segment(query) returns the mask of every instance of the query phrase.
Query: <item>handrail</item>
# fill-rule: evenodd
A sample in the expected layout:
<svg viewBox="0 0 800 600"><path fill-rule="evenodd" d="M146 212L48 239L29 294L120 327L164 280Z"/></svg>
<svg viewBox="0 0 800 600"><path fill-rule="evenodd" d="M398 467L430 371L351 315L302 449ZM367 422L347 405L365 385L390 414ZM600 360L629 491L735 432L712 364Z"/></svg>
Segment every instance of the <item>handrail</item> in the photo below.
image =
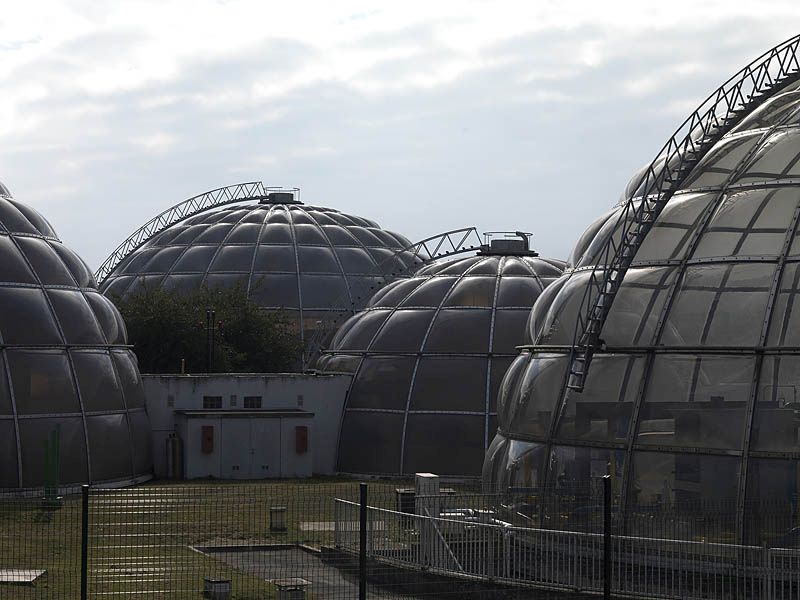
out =
<svg viewBox="0 0 800 600"><path fill-rule="evenodd" d="M664 207L699 162L719 140L767 98L800 78L800 63L798 59L799 34L767 51L735 74L707 98L680 126L632 186L610 234L593 260L593 267L578 310L573 337L567 387L581 392L593 353L603 346L601 333L619 287L638 250ZM617 243L613 234L619 229L621 234Z"/></svg>
<svg viewBox="0 0 800 600"><path fill-rule="evenodd" d="M190 217L214 208L239 202L266 199L269 192L284 189L275 187L266 187L261 181L255 182L245 182L208 191L188 199L171 207L154 217L126 238L99 267L95 274L96 281L101 284L116 267L129 255L148 241L156 234L173 225ZM297 192L296 188L288 191Z"/></svg>

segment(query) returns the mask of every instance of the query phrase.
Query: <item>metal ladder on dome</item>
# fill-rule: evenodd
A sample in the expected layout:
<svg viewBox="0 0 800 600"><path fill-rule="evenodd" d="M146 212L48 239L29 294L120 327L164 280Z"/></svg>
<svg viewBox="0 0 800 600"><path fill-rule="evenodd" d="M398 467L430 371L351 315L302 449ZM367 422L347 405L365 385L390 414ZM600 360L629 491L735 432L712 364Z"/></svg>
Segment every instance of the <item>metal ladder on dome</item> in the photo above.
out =
<svg viewBox="0 0 800 600"><path fill-rule="evenodd" d="M567 389L582 392L594 352L604 347L601 332L625 275L643 242L667 203L687 177L713 146L743 118L768 97L800 78L800 63L797 58L800 36L796 36L766 52L738 72L707 98L684 122L641 176L631 195L625 201L614 229L622 228L617 242L612 231L598 253L579 307L573 339L567 383Z"/></svg>

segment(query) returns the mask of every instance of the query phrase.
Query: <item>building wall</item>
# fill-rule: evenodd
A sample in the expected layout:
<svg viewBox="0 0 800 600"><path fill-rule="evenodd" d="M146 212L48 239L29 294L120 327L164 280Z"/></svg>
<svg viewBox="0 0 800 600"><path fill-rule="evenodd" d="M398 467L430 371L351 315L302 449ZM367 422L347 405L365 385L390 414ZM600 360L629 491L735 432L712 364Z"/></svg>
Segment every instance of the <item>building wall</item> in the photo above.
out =
<svg viewBox="0 0 800 600"><path fill-rule="evenodd" d="M282 410L298 409L314 413L314 418L303 422L309 426L310 452L312 456L314 474L334 474L341 416L351 376L343 374L213 374L209 375L142 375L147 407L153 431L153 446L154 468L157 477L167 476L167 437L175 432L179 416L174 413L179 410L203 410L203 396L221 396L223 410L244 410L244 396L261 396L263 409ZM286 449L294 453L294 436L282 436ZM282 427L295 427L286 420Z"/></svg>

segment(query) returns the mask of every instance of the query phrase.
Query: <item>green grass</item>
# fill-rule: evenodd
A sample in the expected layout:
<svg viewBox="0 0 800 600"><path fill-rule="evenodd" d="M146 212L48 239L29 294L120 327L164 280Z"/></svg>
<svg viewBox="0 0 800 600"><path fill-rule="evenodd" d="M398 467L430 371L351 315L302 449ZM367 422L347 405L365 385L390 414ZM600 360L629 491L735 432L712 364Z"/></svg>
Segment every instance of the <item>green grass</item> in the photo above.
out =
<svg viewBox="0 0 800 600"><path fill-rule="evenodd" d="M271 544L303 544L317 548L333 541L333 531L302 530L302 522L334 521L334 498L358 499L358 481L337 478L237 483L216 481L188 482L155 482L123 490L93 492L90 503L90 596L136 598L131 592L149 592L146 597L155 598L154 590L165 590L163 598L199 598L204 575L232 579L235 600L252 600L274 596L272 586L260 578L244 574L211 557L192 550L192 546ZM80 580L80 496L69 496L59 510L45 510L38 499L14 500L0 499L0 568L47 569L47 574L33 587L0 585L0 598L64 600L79 598ZM394 508L394 488L410 485L407 481L369 481L370 504ZM287 510L287 531L279 532L270 530L270 507L285 506ZM298 573L278 573L277 577L299 576L303 569L298 565Z"/></svg>

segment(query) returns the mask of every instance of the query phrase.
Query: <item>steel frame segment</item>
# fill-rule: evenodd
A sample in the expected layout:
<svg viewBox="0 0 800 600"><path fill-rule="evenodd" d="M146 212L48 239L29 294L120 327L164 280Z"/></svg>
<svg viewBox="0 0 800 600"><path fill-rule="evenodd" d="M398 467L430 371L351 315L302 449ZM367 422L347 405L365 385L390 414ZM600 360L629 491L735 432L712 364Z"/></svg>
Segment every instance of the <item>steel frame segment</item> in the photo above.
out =
<svg viewBox="0 0 800 600"><path fill-rule="evenodd" d="M603 347L601 332L620 285L639 248L666 204L686 178L722 137L768 97L800 78L800 63L797 56L800 36L794 37L769 50L742 69L708 97L682 124L639 178L617 219L614 230L620 229L620 243L615 242L613 234L609 236L597 256L580 304L573 336L573 348L568 369L568 387L581 392L594 350Z"/></svg>
<svg viewBox="0 0 800 600"><path fill-rule="evenodd" d="M216 207L244 201L261 200L265 198L269 188L259 181L254 182L245 182L208 191L188 199L171 207L154 217L126 238L99 267L95 274L96 281L101 284L125 258L148 241L158 233L171 226L190 217Z"/></svg>
<svg viewBox="0 0 800 600"><path fill-rule="evenodd" d="M438 259L474 251L480 247L480 237L475 227L468 227L444 232L419 241L397 251L373 267L373 273L363 274L375 276L376 280L373 286L356 294L348 287L347 294L340 297L331 308L329 316L324 319L309 342L306 365L312 366L324 350L324 345L330 341L330 336L339 326L340 313L351 313L358 308L355 301L367 300L374 294L373 290L384 286L407 274L413 269ZM389 271L389 266L398 262L404 265L402 269ZM478 241L478 246L469 241ZM411 252L411 258L404 258Z"/></svg>

